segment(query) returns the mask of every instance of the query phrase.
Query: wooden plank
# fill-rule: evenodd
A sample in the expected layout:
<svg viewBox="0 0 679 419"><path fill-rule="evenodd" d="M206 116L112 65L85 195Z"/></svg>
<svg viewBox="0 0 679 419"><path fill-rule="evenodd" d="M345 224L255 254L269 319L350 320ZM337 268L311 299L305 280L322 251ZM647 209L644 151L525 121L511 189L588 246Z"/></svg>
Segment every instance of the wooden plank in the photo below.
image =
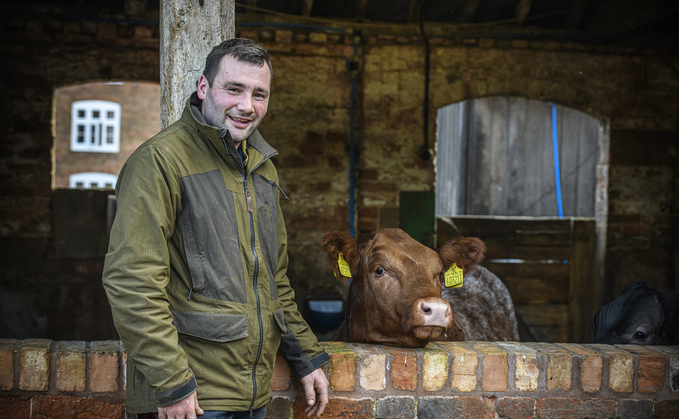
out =
<svg viewBox="0 0 679 419"><path fill-rule="evenodd" d="M524 140L528 115L528 100L524 98L518 98L512 97L509 103L509 113L511 116L508 122L507 133L508 150L507 154L508 166L507 182L506 183L507 193L506 212L502 215L509 216L516 216L520 215L522 210L521 201L525 191L525 186L526 172L523 157L526 152Z"/></svg>
<svg viewBox="0 0 679 419"><path fill-rule="evenodd" d="M496 262L487 259L481 264L504 281L505 278L538 278L544 280L559 282L564 282L568 283L570 276L570 268L569 264L561 263L504 263Z"/></svg>
<svg viewBox="0 0 679 419"><path fill-rule="evenodd" d="M557 105L558 138L561 176L561 186L563 210L564 216L576 216L578 178L579 174L578 168L579 162L580 140L580 125L582 121L578 112L574 110Z"/></svg>
<svg viewBox="0 0 679 419"><path fill-rule="evenodd" d="M508 143L507 138L507 121L511 119L511 115L509 115L509 99L505 97L493 97L487 99L491 105L491 120L489 121L490 135L489 147L484 154L492 156L487 159L491 165L485 167L490 176L490 184L484 187L488 188L489 195L489 206L487 215L506 215L508 161L507 163L508 150L507 147Z"/></svg>
<svg viewBox="0 0 679 419"><path fill-rule="evenodd" d="M468 102L461 102L440 108L437 112L437 133L438 137L436 159L436 216L464 215L466 204L466 175L467 153L467 114Z"/></svg>
<svg viewBox="0 0 679 419"><path fill-rule="evenodd" d="M539 341L548 342L564 342L568 341L568 306L564 304L546 304L542 305L515 305L517 316L521 317L533 334L537 337Z"/></svg>
<svg viewBox="0 0 679 419"><path fill-rule="evenodd" d="M551 230L540 230L536 231L524 230L516 230L515 235L517 245L532 246L571 246L571 236L570 232L557 231Z"/></svg>
<svg viewBox="0 0 679 419"><path fill-rule="evenodd" d="M471 123L475 126L473 142L475 140L474 154L470 157L474 160L475 169L472 174L474 178L474 184L471 197L472 201L471 210L468 215L490 215L490 186L492 183L491 173L490 169L494 163L492 153L488 151L492 148L492 130L491 123L493 116L492 101L485 99L478 99L474 101L473 119Z"/></svg>
<svg viewBox="0 0 679 419"><path fill-rule="evenodd" d="M555 281L548 279L527 278L505 277L502 279L509 291L514 304L529 305L536 305L556 303L563 304L568 304L568 300L569 280Z"/></svg>
<svg viewBox="0 0 679 419"><path fill-rule="evenodd" d="M580 217L595 217L596 213L596 189L598 185L597 174L597 166L599 162L601 153L599 139L600 122L596 119L585 114L582 114L582 118L580 138L581 141L580 146L579 172L577 188L578 193L576 209L574 215Z"/></svg>
<svg viewBox="0 0 679 419"><path fill-rule="evenodd" d="M576 220L573 227L574 235L574 241L572 253L569 295L569 312L568 312L570 327L569 342L591 342L593 337L591 330L592 321L598 307L598 302L593 296L600 295L600 285L593 281L594 275L595 225L594 220Z"/></svg>
<svg viewBox="0 0 679 419"><path fill-rule="evenodd" d="M548 108L545 103L538 101L528 101L528 112L527 129L525 135L525 153L522 159L525 165L526 174L525 183L525 191L520 215L533 216L543 216L548 214L557 215L555 211L549 212L543 209L543 200L547 197L543 197L543 186L545 182L553 185L553 172L545 173L546 168L544 162L548 161L548 153L551 148L547 148L548 140L546 127L547 123Z"/></svg>
<svg viewBox="0 0 679 419"><path fill-rule="evenodd" d="M514 238L517 230L528 231L540 231L571 232L570 220L566 219L539 217L541 218L523 217L446 217L446 221L440 221L439 224L455 225L460 235L467 236L477 236L483 238Z"/></svg>
<svg viewBox="0 0 679 419"><path fill-rule="evenodd" d="M512 240L487 239L483 239L487 247L486 258L491 259L512 259L535 260L569 260L571 257L571 247L541 246L522 246L518 245Z"/></svg>

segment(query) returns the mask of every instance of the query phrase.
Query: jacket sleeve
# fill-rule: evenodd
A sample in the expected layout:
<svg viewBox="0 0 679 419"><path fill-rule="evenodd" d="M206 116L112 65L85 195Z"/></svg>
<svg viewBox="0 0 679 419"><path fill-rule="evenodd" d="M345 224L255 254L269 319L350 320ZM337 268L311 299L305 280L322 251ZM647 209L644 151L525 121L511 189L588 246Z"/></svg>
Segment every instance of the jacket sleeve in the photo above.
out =
<svg viewBox="0 0 679 419"><path fill-rule="evenodd" d="M142 145L128 160L121 171L116 188L117 208L104 267L103 282L111 308L116 328L128 354L145 377L155 394L157 406L169 405L190 395L197 387L184 352L178 344L178 334L173 325L166 290L170 276L170 257L167 243L175 228L175 220L181 206L177 168L155 145Z"/></svg>
<svg viewBox="0 0 679 419"><path fill-rule="evenodd" d="M298 378L302 378L329 361L329 357L303 318L295 302L295 295L287 276L288 259L287 248L287 236L282 211L279 204L278 213L278 226L279 241L278 268L276 274L276 281L280 299L283 305L287 330L282 331L280 351Z"/></svg>

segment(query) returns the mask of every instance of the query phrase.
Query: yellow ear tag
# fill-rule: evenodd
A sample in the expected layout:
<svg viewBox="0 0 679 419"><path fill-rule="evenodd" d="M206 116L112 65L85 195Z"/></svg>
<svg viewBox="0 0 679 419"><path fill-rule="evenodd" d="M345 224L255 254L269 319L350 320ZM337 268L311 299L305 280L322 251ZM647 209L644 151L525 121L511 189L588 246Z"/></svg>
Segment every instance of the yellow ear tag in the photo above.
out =
<svg viewBox="0 0 679 419"><path fill-rule="evenodd" d="M445 274L444 276L445 280L445 286L448 288L455 288L462 287L463 283L463 270L453 263Z"/></svg>
<svg viewBox="0 0 679 419"><path fill-rule="evenodd" d="M348 278L351 278L350 266L349 265L344 259L341 252L339 252L338 263L339 268L340 272L341 275Z"/></svg>

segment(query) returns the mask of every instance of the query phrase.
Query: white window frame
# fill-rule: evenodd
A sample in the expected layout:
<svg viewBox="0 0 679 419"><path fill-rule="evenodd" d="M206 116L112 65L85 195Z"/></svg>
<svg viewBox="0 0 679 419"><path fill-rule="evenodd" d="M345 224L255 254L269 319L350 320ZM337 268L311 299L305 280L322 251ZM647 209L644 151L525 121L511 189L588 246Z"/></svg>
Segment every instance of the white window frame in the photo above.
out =
<svg viewBox="0 0 679 419"><path fill-rule="evenodd" d="M117 176L112 174L99 172L83 172L70 175L69 178L69 187L73 189L114 189L117 181Z"/></svg>
<svg viewBox="0 0 679 419"><path fill-rule="evenodd" d="M80 152L118 153L120 149L120 130L121 108L120 104L114 102L99 100L74 101L71 105L72 110L71 123L71 151Z"/></svg>

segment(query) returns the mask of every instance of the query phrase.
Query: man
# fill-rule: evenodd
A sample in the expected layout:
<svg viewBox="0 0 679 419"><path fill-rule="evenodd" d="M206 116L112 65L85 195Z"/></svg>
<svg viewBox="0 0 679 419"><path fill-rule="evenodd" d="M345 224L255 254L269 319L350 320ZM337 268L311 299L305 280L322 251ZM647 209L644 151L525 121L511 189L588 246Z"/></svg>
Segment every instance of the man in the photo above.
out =
<svg viewBox="0 0 679 419"><path fill-rule="evenodd" d="M121 171L116 189L118 207L102 277L117 329L127 351L127 408L129 415L156 411L159 419L263 417L269 397L273 367L278 348L301 381L308 401L307 415L321 416L327 402L327 379L320 368L329 358L302 318L294 302L294 294L286 275L288 261L285 225L278 201L279 179L271 158L277 153L256 130L265 115L271 91L272 70L267 51L247 39L230 39L211 50L195 93L188 99L182 118L136 149Z"/></svg>

